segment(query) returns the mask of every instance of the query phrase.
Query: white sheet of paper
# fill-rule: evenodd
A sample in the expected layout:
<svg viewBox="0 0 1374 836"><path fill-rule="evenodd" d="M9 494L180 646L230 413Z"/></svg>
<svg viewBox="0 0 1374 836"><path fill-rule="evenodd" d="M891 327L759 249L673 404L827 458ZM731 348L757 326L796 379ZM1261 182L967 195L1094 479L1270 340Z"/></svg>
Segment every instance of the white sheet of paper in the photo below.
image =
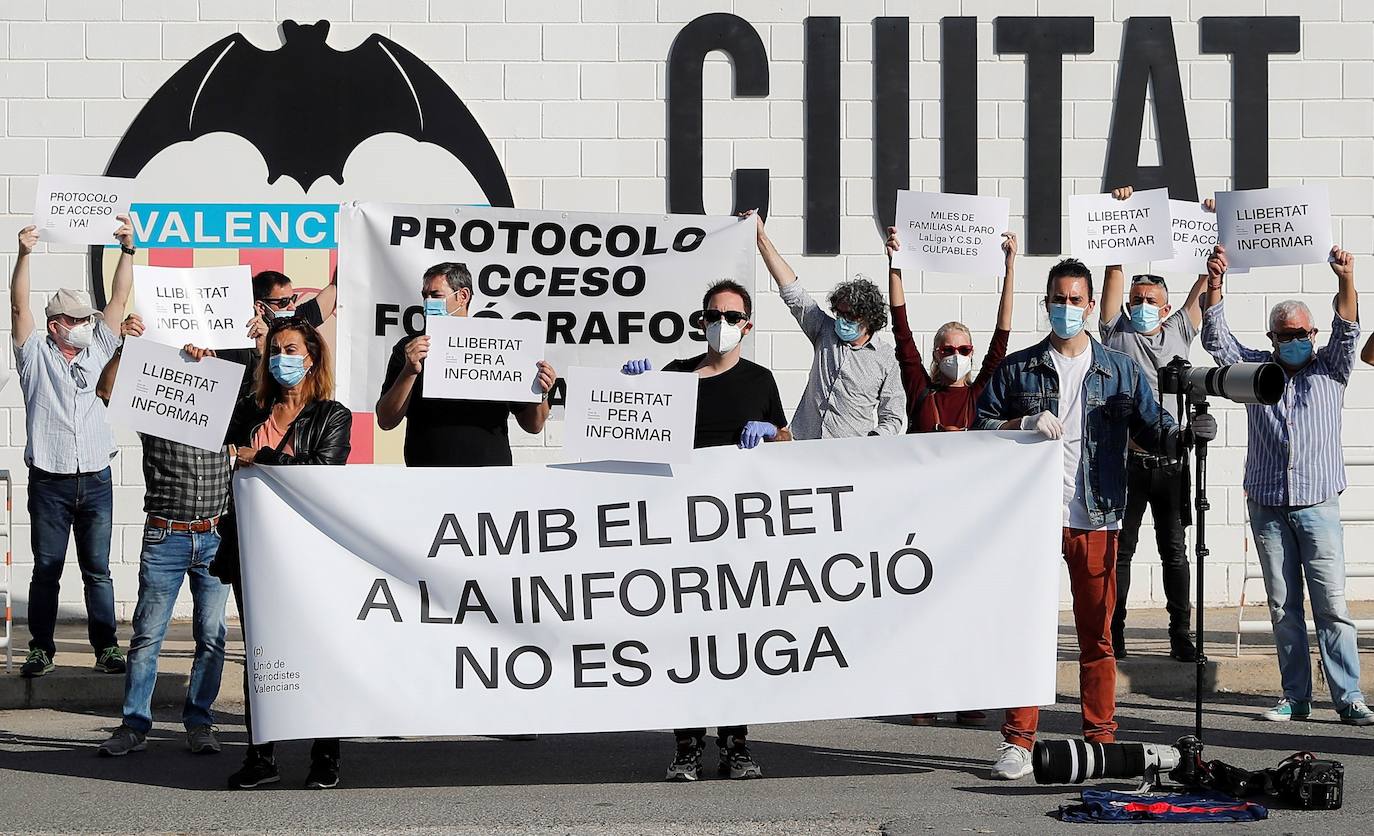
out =
<svg viewBox="0 0 1374 836"><path fill-rule="evenodd" d="M144 338L126 337L109 407L110 420L139 432L211 451L221 449L245 370L245 365L207 356L197 363L179 349Z"/></svg>
<svg viewBox="0 0 1374 836"><path fill-rule="evenodd" d="M1111 194L1069 196L1068 200L1072 255L1090 265L1127 264L1174 258L1167 189L1154 189L1136 192L1125 201L1116 200Z"/></svg>
<svg viewBox="0 0 1374 836"><path fill-rule="evenodd" d="M896 207L896 226L901 248L893 258L895 268L961 274L1003 276L1005 260L1001 248L1002 234L1008 230L1010 203L1008 198L898 190Z"/></svg>
<svg viewBox="0 0 1374 836"><path fill-rule="evenodd" d="M1203 208L1201 202L1169 200L1173 246L1176 254L1174 258L1156 262L1153 266L1156 271L1163 274L1183 273L1195 275L1206 274L1206 263L1217 241L1217 215Z"/></svg>
<svg viewBox="0 0 1374 836"><path fill-rule="evenodd" d="M250 267L246 265L194 268L171 268L134 265L134 311L144 320L144 338L179 348L189 343L198 347L215 349L250 348L255 344L247 335L248 324L254 315Z"/></svg>
<svg viewBox="0 0 1374 836"><path fill-rule="evenodd" d="M537 383L538 363L545 356L545 325L542 321L500 319L484 317L440 317L427 318L426 330L431 342L425 365L422 396L428 398L523 402L541 401L541 391Z"/></svg>
<svg viewBox="0 0 1374 836"><path fill-rule="evenodd" d="M570 367L565 373L567 392L565 411L564 449L570 458L582 461L609 460L666 463L686 462L691 456L694 448L698 377L695 373L669 372L649 372L638 375L626 375L617 370L587 367Z"/></svg>
<svg viewBox="0 0 1374 836"><path fill-rule="evenodd" d="M1312 185L1226 192L1216 194L1219 241L1226 249L1230 272L1240 272L1256 267L1313 264L1327 262L1334 242L1327 189L1325 185Z"/></svg>
<svg viewBox="0 0 1374 836"><path fill-rule="evenodd" d="M44 175L39 177L34 203L33 223L39 228L40 240L51 243L82 245L107 245L114 242L113 235L120 223L115 216L128 213L132 200L131 192L136 180L127 178L75 175Z"/></svg>

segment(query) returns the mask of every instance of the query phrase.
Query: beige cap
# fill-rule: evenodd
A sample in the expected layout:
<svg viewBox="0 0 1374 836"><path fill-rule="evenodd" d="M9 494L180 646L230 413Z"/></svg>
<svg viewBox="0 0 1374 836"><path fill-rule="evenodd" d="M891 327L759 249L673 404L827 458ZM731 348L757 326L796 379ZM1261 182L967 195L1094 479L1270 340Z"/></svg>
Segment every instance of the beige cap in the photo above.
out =
<svg viewBox="0 0 1374 836"><path fill-rule="evenodd" d="M85 291L64 288L60 290L51 297L45 309L45 316L50 319L59 315L63 315L76 319L84 319L94 315L99 312L91 306L89 296Z"/></svg>

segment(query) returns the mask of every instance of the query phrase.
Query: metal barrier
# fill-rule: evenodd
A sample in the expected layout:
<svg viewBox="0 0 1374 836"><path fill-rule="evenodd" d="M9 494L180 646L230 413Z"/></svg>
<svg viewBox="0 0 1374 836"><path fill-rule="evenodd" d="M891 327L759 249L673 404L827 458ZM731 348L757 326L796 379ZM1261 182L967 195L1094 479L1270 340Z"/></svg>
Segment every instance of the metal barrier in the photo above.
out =
<svg viewBox="0 0 1374 836"><path fill-rule="evenodd" d="M1271 634L1273 628L1270 620L1244 620L1246 602L1246 589L1251 580L1263 580L1263 573L1258 563L1252 564L1249 559L1251 539L1247 505L1244 523L1244 538L1245 572L1237 611L1236 656L1240 655L1242 636L1248 634ZM1374 578L1374 564L1360 564L1354 567L1346 564L1346 578ZM1374 523L1374 512L1347 512L1342 510L1341 523ZM1374 467L1374 457L1353 457L1345 460L1345 467ZM1374 619L1354 619L1353 623L1358 631L1374 631ZM1306 622L1308 633L1315 632L1315 624L1310 618ZM1267 600L1264 605L1267 612Z"/></svg>
<svg viewBox="0 0 1374 836"><path fill-rule="evenodd" d="M0 470L0 479L5 485L5 526L4 530L5 544L4 567L0 582L0 594L3 594L4 610L4 636L0 640L0 647L4 647L5 657L5 670L7 674L12 671L13 649L13 624L11 587L12 581L13 482L10 470Z"/></svg>

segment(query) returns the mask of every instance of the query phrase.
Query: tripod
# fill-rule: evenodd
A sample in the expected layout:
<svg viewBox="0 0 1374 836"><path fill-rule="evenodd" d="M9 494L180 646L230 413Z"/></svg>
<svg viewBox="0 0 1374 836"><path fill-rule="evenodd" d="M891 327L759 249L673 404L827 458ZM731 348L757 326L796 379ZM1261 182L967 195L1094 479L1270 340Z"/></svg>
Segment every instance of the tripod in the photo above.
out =
<svg viewBox="0 0 1374 836"><path fill-rule="evenodd" d="M1192 440L1195 465L1192 502L1195 514L1194 552L1196 565L1195 646L1195 724L1194 735L1200 744L1203 737L1203 690L1208 659L1205 653L1205 621L1204 598L1205 559L1209 553L1206 544L1206 513L1210 508L1206 490L1208 444L1206 440L1192 439L1191 430L1195 416L1208 414L1210 407L1205 396L1191 392L1186 397L1181 393L1177 394L1178 414L1185 418L1184 437ZM1179 489L1183 496L1183 506L1187 507L1189 499L1187 479L1180 481ZM1185 450L1182 459L1187 455Z"/></svg>

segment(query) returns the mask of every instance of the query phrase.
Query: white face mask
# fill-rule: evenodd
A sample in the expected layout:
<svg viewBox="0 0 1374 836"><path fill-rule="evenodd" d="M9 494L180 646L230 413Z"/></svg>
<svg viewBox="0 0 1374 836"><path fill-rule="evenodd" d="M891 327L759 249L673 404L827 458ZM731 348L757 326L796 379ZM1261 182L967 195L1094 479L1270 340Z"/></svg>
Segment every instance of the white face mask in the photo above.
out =
<svg viewBox="0 0 1374 836"><path fill-rule="evenodd" d="M88 320L79 325L69 329L59 325L66 333L66 341L70 346L79 350L84 350L92 344L94 336L94 323Z"/></svg>
<svg viewBox="0 0 1374 836"><path fill-rule="evenodd" d="M970 373L972 365L972 356L966 356L956 353L939 359L938 363L940 371L951 383L963 379Z"/></svg>
<svg viewBox="0 0 1374 836"><path fill-rule="evenodd" d="M710 348L720 354L724 354L729 352L739 345L742 338L741 327L729 325L723 319L709 325L706 330L707 343Z"/></svg>

